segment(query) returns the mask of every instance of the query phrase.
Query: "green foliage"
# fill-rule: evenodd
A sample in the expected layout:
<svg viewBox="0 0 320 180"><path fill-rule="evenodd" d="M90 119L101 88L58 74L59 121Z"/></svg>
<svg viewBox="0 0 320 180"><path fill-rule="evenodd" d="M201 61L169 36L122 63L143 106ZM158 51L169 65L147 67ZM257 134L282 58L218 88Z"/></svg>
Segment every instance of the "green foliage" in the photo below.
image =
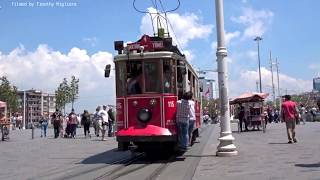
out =
<svg viewBox="0 0 320 180"><path fill-rule="evenodd" d="M0 78L0 83L1 81L0 88L0 100L6 102L7 102L8 109L9 113L16 112L17 112L18 108L18 102L17 87L11 85L7 77L4 76Z"/></svg>
<svg viewBox="0 0 320 180"><path fill-rule="evenodd" d="M213 99L207 100L204 96L202 99L202 106L203 112L207 109L210 116L210 117L214 117L218 115L219 111L219 99Z"/></svg>
<svg viewBox="0 0 320 180"><path fill-rule="evenodd" d="M79 79L76 79L74 75L73 77L72 75L70 85L65 77L63 80L59 85L56 91L55 90L56 98L56 105L59 110L64 109L65 112L65 108L66 104L71 103L72 103L72 108L75 101L78 97L79 91Z"/></svg>
<svg viewBox="0 0 320 180"><path fill-rule="evenodd" d="M69 88L70 96L70 100L72 104L72 109L74 104L74 103L77 98L78 100L79 88L79 77L77 80L75 76L72 76L71 78L70 87L69 85L70 90Z"/></svg>

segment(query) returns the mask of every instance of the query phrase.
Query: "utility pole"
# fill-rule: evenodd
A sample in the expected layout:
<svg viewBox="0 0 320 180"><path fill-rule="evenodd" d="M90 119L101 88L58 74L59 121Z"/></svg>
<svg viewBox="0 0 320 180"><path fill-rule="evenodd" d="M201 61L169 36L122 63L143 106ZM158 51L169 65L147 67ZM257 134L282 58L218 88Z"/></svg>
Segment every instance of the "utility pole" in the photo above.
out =
<svg viewBox="0 0 320 180"><path fill-rule="evenodd" d="M26 119L26 90L24 90L23 101L23 118L22 129L25 129Z"/></svg>
<svg viewBox="0 0 320 180"><path fill-rule="evenodd" d="M256 81L256 92L259 92L259 83L260 82Z"/></svg>
<svg viewBox="0 0 320 180"><path fill-rule="evenodd" d="M281 109L282 103L282 99L280 91L280 87L279 74L279 64L277 59L276 57L276 61L277 75L277 83L278 91L279 105L279 109Z"/></svg>
<svg viewBox="0 0 320 180"><path fill-rule="evenodd" d="M273 79L273 64L272 60L271 51L270 52L270 63L271 73L272 87L273 101L273 106L275 107L276 100L274 99L276 99L275 94L274 77Z"/></svg>
<svg viewBox="0 0 320 180"><path fill-rule="evenodd" d="M227 54L227 50L225 46L225 39L224 34L225 36L224 25L223 4L223 0L215 0L216 16L217 38L217 52L216 52L218 68L218 82L219 86L220 106L220 116L221 120L220 129L220 135L219 139L220 143L217 148L217 153L216 151L217 156L233 156L238 154L236 147L232 142L236 139L232 135L230 124L230 111L228 93L228 82L227 59L226 61Z"/></svg>
<svg viewBox="0 0 320 180"><path fill-rule="evenodd" d="M258 63L259 77L260 92L261 94L262 92L262 87L261 72L261 68L260 57L259 42L263 39L259 36L258 36L253 40L257 42L258 56Z"/></svg>

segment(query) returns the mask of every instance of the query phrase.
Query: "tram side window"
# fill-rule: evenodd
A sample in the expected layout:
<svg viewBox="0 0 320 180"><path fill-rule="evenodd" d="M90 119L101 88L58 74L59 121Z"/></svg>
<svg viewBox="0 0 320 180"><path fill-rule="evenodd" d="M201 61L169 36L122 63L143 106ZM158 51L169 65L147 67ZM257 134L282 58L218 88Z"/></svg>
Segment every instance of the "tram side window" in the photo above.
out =
<svg viewBox="0 0 320 180"><path fill-rule="evenodd" d="M142 65L141 61L129 61L127 65L127 87L128 93L129 95L136 94L141 94L142 92Z"/></svg>
<svg viewBox="0 0 320 180"><path fill-rule="evenodd" d="M180 61L177 61L177 85L178 95L178 99L181 99L184 91L183 90L183 75L184 77L183 69L179 67L180 65Z"/></svg>
<svg viewBox="0 0 320 180"><path fill-rule="evenodd" d="M116 88L117 96L124 96L126 93L126 63L124 62L117 62L116 65L116 79L117 83L116 84Z"/></svg>
<svg viewBox="0 0 320 180"><path fill-rule="evenodd" d="M159 83L160 81L160 71L159 62L161 61L145 61L144 64L145 82L145 92L161 92L161 83Z"/></svg>
<svg viewBox="0 0 320 180"><path fill-rule="evenodd" d="M175 67L173 65L173 61L171 60L164 60L163 63L163 92L166 93L175 93L176 89L175 88Z"/></svg>

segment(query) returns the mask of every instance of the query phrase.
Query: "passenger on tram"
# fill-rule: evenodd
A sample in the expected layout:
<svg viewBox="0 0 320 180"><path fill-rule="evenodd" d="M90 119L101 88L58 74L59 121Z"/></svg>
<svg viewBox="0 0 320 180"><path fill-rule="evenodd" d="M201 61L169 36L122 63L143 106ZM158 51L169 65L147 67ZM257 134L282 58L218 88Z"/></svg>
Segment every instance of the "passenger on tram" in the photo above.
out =
<svg viewBox="0 0 320 180"><path fill-rule="evenodd" d="M141 94L142 92L141 84L140 81L141 83L142 72L135 72L137 73L133 73L131 78L128 79L128 94Z"/></svg>

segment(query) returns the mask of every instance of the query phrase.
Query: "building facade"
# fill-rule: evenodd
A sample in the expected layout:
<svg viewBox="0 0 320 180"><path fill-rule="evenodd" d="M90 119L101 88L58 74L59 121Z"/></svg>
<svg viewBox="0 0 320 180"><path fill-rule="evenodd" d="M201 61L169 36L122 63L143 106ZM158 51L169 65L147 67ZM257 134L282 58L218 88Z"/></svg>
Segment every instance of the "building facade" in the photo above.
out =
<svg viewBox="0 0 320 180"><path fill-rule="evenodd" d="M318 91L320 91L320 77L317 77L313 79L313 90Z"/></svg>
<svg viewBox="0 0 320 180"><path fill-rule="evenodd" d="M56 95L47 93L37 90L35 90L31 89L33 90L19 91L18 92L19 111L25 120L25 128L29 128L32 122L33 123L38 124L39 121L42 115L47 115L50 117L51 114L55 112L55 106L56 108L55 100L55 96Z"/></svg>

